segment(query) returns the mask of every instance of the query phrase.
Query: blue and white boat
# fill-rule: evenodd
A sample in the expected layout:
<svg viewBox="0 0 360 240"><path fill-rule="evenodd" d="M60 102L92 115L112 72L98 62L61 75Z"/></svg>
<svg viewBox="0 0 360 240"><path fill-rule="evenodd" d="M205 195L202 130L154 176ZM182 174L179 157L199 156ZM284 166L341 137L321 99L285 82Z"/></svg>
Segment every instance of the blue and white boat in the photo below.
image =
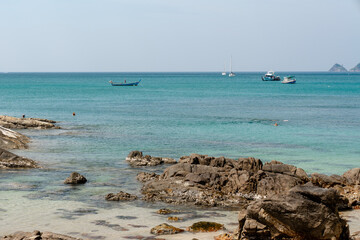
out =
<svg viewBox="0 0 360 240"><path fill-rule="evenodd" d="M275 76L275 75L274 71L268 71L263 77L262 75L262 80L265 81L279 81L282 79L278 76Z"/></svg>
<svg viewBox="0 0 360 240"><path fill-rule="evenodd" d="M126 81L125 79L124 83L115 83L111 81L108 82L111 83L112 86L136 86L141 82L141 78L140 80L136 82L126 83Z"/></svg>
<svg viewBox="0 0 360 240"><path fill-rule="evenodd" d="M287 76L289 77L284 77L284 80L281 82L284 84L295 84L296 82L295 76Z"/></svg>

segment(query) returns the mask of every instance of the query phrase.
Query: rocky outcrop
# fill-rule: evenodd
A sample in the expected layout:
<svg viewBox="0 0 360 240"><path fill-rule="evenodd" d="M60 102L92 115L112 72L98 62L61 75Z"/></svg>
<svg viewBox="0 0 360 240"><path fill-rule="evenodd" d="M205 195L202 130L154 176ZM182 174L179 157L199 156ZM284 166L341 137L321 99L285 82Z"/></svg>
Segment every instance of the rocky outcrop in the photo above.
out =
<svg viewBox="0 0 360 240"><path fill-rule="evenodd" d="M347 72L347 69L345 68L341 65L337 63L333 65L329 70L329 72Z"/></svg>
<svg viewBox="0 0 360 240"><path fill-rule="evenodd" d="M61 128L55 125L56 121L46 119L36 118L19 118L1 115L0 118L0 126L2 126L6 128L17 129L26 129L33 128L38 129L42 129Z"/></svg>
<svg viewBox="0 0 360 240"><path fill-rule="evenodd" d="M149 155L147 155L143 156L143 153L140 151L133 151L129 153L126 159L126 161L128 161L131 166L155 166L163 164L175 164L176 162L177 161L171 158L153 157Z"/></svg>
<svg viewBox="0 0 360 240"><path fill-rule="evenodd" d="M0 148L0 169L17 168L37 168L39 167L36 161L32 160L27 158L21 157L10 152Z"/></svg>
<svg viewBox="0 0 360 240"><path fill-rule="evenodd" d="M345 240L349 239L349 229L346 221L341 218L338 213L337 206L341 196L333 189L325 189L307 184L303 186L296 186L286 193L273 196L263 200L255 201L249 205L245 212L239 214L239 239L259 239L268 240L272 239L321 240L325 240L340 239Z"/></svg>
<svg viewBox="0 0 360 240"><path fill-rule="evenodd" d="M130 194L122 191L120 191L120 192L116 194L112 193L107 194L105 198L108 201L129 201L136 200L138 196Z"/></svg>
<svg viewBox="0 0 360 240"><path fill-rule="evenodd" d="M81 239L68 236L60 234L58 234L50 232L42 232L35 230L37 231L29 232L17 232L13 234L9 235L6 235L0 238L0 240L81 240Z"/></svg>
<svg viewBox="0 0 360 240"><path fill-rule="evenodd" d="M348 71L353 72L360 72L360 63L358 64L353 68L352 68Z"/></svg>
<svg viewBox="0 0 360 240"><path fill-rule="evenodd" d="M328 176L323 174L315 173L309 177L303 169L276 161L273 161L263 164L260 159L252 158L240 158L237 160L221 157L216 158L206 155L194 154L181 157L178 163L169 167L160 175L153 173L140 173L136 178L143 183L142 192L144 200L153 201L162 201L177 204L189 203L197 205L210 206L228 206L232 207L239 206L246 207L251 201L270 197L276 195L285 193L295 186L300 186L310 182L316 186L333 189L339 192L341 199L341 203L338 207L342 210L349 209L360 204L360 168L356 168L348 171L343 176L335 175Z"/></svg>
<svg viewBox="0 0 360 240"><path fill-rule="evenodd" d="M30 142L30 139L27 137L19 133L4 127L0 126L0 148L9 149L25 149L29 146L26 144Z"/></svg>
<svg viewBox="0 0 360 240"><path fill-rule="evenodd" d="M179 233L184 232L184 230L167 224L165 223L163 223L151 229L150 233L157 235L164 235L175 234Z"/></svg>
<svg viewBox="0 0 360 240"><path fill-rule="evenodd" d="M343 204L338 209L344 210L349 209L355 206L360 205L360 168L355 168L346 172L341 176L337 175L333 175L329 176L323 174L315 173L311 174L311 182L316 186L324 188L328 188L336 190L340 194L342 201L343 199Z"/></svg>
<svg viewBox="0 0 360 240"><path fill-rule="evenodd" d="M224 206L242 206L247 205L250 200L267 197L284 192L297 185L301 185L309 181L309 179L304 170L293 166L274 161L263 166L261 160L254 158L240 158L237 160L221 157L215 158L207 155L191 154L193 155L181 157L178 164L168 167L160 177L151 179L145 182L142 191L145 200L153 200L179 204L182 203L191 203L196 205L213 206L221 205Z"/></svg>
<svg viewBox="0 0 360 240"><path fill-rule="evenodd" d="M69 177L65 179L64 183L67 184L85 184L87 181L87 179L82 175L76 172L72 172L74 173L71 173Z"/></svg>

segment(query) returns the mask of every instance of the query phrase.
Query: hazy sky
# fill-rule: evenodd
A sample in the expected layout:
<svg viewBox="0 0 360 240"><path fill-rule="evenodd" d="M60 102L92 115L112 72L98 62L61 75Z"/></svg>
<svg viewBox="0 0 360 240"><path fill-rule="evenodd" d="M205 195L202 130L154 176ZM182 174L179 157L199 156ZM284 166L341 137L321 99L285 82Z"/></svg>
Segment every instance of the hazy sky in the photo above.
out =
<svg viewBox="0 0 360 240"><path fill-rule="evenodd" d="M233 59L233 71L264 71L272 69L276 71L326 71L335 63L343 64L348 70L360 62L360 0L194 0L0 0L0 72L83 71L117 71L121 72L136 71L223 71L225 62L229 69L230 54Z"/></svg>

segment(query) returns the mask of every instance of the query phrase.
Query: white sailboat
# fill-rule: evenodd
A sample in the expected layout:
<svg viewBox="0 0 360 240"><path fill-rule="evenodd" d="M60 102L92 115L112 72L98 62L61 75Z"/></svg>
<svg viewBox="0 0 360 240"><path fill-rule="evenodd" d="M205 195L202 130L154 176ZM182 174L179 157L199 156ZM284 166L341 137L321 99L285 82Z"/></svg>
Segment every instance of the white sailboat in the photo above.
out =
<svg viewBox="0 0 360 240"><path fill-rule="evenodd" d="M226 64L224 64L224 71L222 72L222 76L226 76L227 75L226 70Z"/></svg>
<svg viewBox="0 0 360 240"><path fill-rule="evenodd" d="M234 77L235 75L236 74L232 72L232 57L231 55L230 62L230 70L229 77Z"/></svg>

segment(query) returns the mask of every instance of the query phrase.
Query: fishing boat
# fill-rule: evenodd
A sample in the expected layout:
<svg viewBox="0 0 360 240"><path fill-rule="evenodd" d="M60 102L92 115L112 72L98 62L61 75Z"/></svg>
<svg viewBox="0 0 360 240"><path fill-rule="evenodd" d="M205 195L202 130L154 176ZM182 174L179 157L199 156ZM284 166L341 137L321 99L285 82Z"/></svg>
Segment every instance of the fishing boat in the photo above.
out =
<svg viewBox="0 0 360 240"><path fill-rule="evenodd" d="M275 76L275 75L274 71L268 71L263 77L262 75L262 80L265 81L279 81L281 80L280 76Z"/></svg>
<svg viewBox="0 0 360 240"><path fill-rule="evenodd" d="M136 86L141 82L141 78L140 80L136 82L126 83L126 79L124 82L125 83L114 83L113 81L109 81L109 84L110 82L112 86Z"/></svg>
<svg viewBox="0 0 360 240"><path fill-rule="evenodd" d="M284 77L284 80L280 83L287 84L295 84L296 82L295 76L287 76L289 77Z"/></svg>
<svg viewBox="0 0 360 240"><path fill-rule="evenodd" d="M231 55L230 62L230 72L228 76L230 77L234 77L235 75L236 74L232 72L232 57Z"/></svg>

